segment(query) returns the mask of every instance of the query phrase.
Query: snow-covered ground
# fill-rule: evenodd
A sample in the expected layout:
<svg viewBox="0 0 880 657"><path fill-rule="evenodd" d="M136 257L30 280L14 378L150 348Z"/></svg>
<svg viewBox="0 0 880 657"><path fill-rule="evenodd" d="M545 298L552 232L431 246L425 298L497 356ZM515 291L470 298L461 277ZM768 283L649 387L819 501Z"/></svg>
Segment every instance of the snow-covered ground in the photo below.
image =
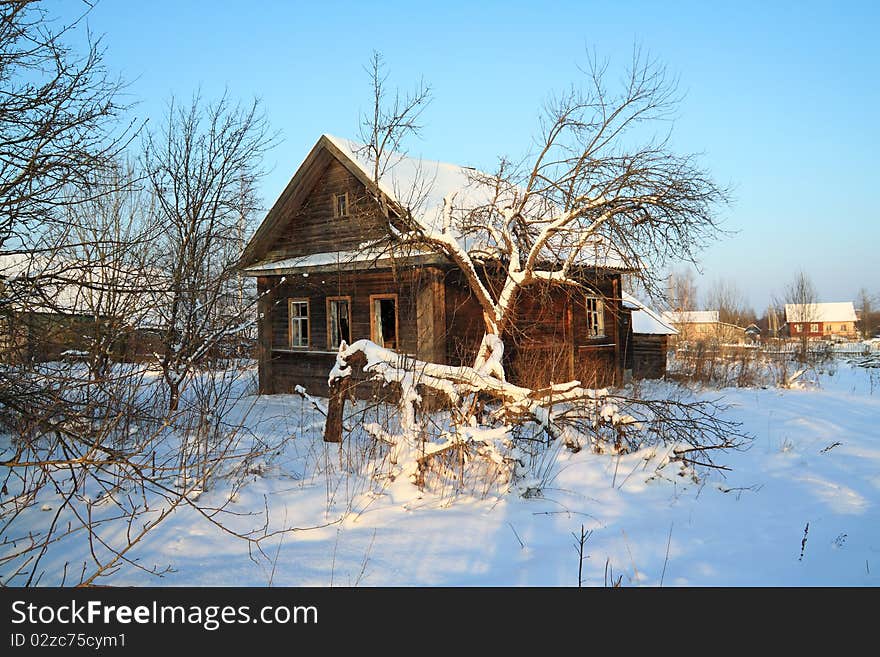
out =
<svg viewBox="0 0 880 657"><path fill-rule="evenodd" d="M265 540L258 555L245 542L218 529L185 507L148 534L132 556L143 566L173 567L161 579L128 566L102 582L120 585L389 586L578 585L577 536L585 529L583 585L601 586L619 579L622 586L878 586L880 577L880 373L839 362L822 371L817 384L798 389L748 388L703 391L703 397L722 397L731 407L726 413L755 438L749 449L718 457L732 471L686 472L675 462L661 468L663 449L621 456L552 450L539 474L539 495L423 493L402 478L380 485L341 463L338 448L321 442L322 417L297 395L260 396L247 422L257 436L286 440L281 451L252 469L246 485L235 495L236 527L244 530L262 523L260 513L269 508L269 531L290 527L299 528ZM88 545L69 543L45 561L46 583L68 562L87 559ZM36 506L26 512L35 528L49 515ZM220 501L226 492L221 486L203 496L202 502ZM654 383L652 393L661 394L666 383Z"/></svg>

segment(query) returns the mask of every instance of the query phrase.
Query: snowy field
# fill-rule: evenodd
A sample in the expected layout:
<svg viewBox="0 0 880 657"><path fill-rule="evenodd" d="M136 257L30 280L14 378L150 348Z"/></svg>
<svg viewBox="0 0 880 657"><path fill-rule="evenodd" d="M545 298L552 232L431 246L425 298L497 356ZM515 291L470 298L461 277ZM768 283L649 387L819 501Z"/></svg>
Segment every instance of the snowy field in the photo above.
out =
<svg viewBox="0 0 880 657"><path fill-rule="evenodd" d="M801 389L744 388L700 393L729 403L728 418L742 422L744 431L756 437L748 450L726 453L717 459L732 471L683 471L678 463L663 464L663 449L620 456L552 450L539 474L540 491L525 498L515 490L505 494L422 493L408 481L376 482L363 473L360 463L341 463L339 449L321 441L322 417L297 395L259 396L246 422L255 435L284 444L281 450L251 467L245 485L234 495L235 529L246 531L261 525L267 508L270 522L264 533L292 527L261 542L262 554L246 542L218 529L188 508L181 508L146 536L130 556L146 567L172 568L160 578L127 565L99 583L142 586L577 586L579 573L578 535L586 531L581 577L584 585L672 586L879 586L880 574L880 369L863 369L841 361L821 371L816 384L805 383ZM54 584L65 564L89 559L86 541L69 540L44 560L44 584ZM50 514L54 493L47 491L39 504L27 510L25 522L37 529ZM201 504L220 503L230 493L220 485L202 496ZM669 383L654 383L652 393L660 395ZM353 448L351 458L357 462L364 454Z"/></svg>

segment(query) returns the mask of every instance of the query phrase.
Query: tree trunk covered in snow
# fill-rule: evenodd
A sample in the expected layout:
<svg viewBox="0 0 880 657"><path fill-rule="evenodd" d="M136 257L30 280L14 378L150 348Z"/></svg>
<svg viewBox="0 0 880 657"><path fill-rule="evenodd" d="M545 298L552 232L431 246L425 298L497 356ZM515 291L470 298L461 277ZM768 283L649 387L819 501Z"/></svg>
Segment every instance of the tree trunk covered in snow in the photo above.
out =
<svg viewBox="0 0 880 657"><path fill-rule="evenodd" d="M343 435L343 424L345 401L354 382L349 376L333 378L329 384L329 399L325 424L324 437L324 442L341 443ZM363 367L366 363L366 359L363 353L357 352L346 360L347 367ZM340 350L346 347L344 342Z"/></svg>

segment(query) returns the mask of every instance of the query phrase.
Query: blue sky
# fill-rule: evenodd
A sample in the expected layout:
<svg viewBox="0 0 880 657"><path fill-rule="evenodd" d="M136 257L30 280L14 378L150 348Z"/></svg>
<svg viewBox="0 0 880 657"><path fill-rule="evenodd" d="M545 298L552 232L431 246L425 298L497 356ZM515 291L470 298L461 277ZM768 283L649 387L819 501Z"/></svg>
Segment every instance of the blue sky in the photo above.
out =
<svg viewBox="0 0 880 657"><path fill-rule="evenodd" d="M373 48L383 53L393 83L407 88L421 77L432 86L434 101L425 113L423 139L410 143L411 154L490 169L499 155L519 156L529 148L541 106L550 94L578 81L588 49L623 65L636 42L668 66L686 93L673 132L677 150L703 153L704 163L719 181L733 186L735 203L722 211L725 228L737 232L702 253L701 292L719 277L734 280L759 312L801 267L808 272L824 301L852 300L861 286L880 296L880 213L877 209L880 102L880 10L877 3L775 3L637 2L266 2L101 0L87 19L92 32L103 35L108 67L132 82L129 89L138 117L160 119L172 93L187 100L197 88L209 99L227 89L234 99L261 98L271 126L281 132L282 143L269 154L262 194L271 205L321 132L356 137L359 116L369 103L369 83L364 69ZM53 0L49 5L57 15L69 16L82 5L74 0Z"/></svg>

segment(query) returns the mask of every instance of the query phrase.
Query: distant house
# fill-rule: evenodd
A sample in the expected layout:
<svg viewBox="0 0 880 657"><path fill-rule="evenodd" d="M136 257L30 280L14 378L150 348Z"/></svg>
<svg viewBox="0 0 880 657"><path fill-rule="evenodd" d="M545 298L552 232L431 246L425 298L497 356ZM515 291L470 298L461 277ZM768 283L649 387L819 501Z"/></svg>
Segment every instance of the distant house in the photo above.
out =
<svg viewBox="0 0 880 657"><path fill-rule="evenodd" d="M761 329L755 324L753 323L745 328L744 332L747 339L751 342L758 342L761 337L762 333Z"/></svg>
<svg viewBox="0 0 880 657"><path fill-rule="evenodd" d="M785 313L789 336L794 338L825 339L835 336L850 339L854 339L858 337L856 326L857 319L853 302L833 302L831 303L799 304L785 304Z"/></svg>
<svg viewBox="0 0 880 657"><path fill-rule="evenodd" d="M2 254L0 258L0 362L14 363L88 357L88 350L98 334L108 335L110 326L116 338L111 350L112 357L118 360L132 360L151 355L160 349L157 337L157 316L152 304L144 299L145 282L120 267L75 261L54 257L19 254ZM118 312L123 308L131 309L130 316L124 319L107 310Z"/></svg>
<svg viewBox="0 0 880 657"><path fill-rule="evenodd" d="M630 370L634 378L662 378L665 374L669 336L677 335L678 331L668 323L657 313L640 301L623 291L622 300L624 309L630 310L631 331L627 332L630 337L625 350L625 370Z"/></svg>
<svg viewBox="0 0 880 657"><path fill-rule="evenodd" d="M744 328L720 321L720 312L716 310L707 310L703 311L667 311L662 314L663 321L677 329L679 341L710 341L726 343L742 343L745 337Z"/></svg>

